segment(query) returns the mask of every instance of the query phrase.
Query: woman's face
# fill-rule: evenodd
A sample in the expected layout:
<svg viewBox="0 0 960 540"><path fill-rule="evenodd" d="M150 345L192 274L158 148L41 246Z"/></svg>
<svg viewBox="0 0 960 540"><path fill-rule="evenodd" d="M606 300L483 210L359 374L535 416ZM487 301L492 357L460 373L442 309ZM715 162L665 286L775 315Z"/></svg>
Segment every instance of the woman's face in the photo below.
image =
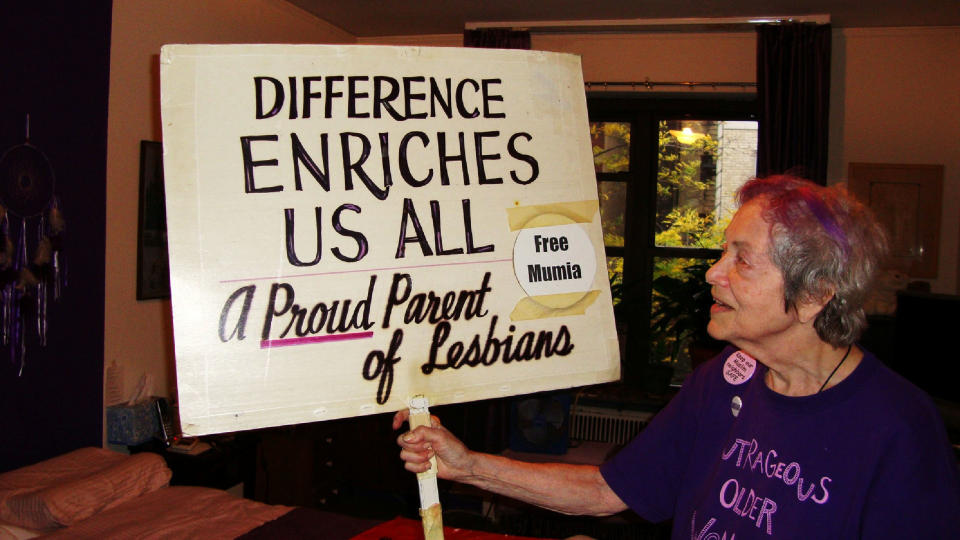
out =
<svg viewBox="0 0 960 540"><path fill-rule="evenodd" d="M761 345L768 344L798 323L796 310L784 310L784 284L782 274L772 261L769 254L771 243L769 224L761 217L764 207L760 199L754 199L743 206L735 215L725 233L726 240L724 253L721 259L709 269L706 275L707 282L712 285L713 304L711 308L711 319L707 329L709 334L716 339L724 340L743 348L752 344Z"/></svg>

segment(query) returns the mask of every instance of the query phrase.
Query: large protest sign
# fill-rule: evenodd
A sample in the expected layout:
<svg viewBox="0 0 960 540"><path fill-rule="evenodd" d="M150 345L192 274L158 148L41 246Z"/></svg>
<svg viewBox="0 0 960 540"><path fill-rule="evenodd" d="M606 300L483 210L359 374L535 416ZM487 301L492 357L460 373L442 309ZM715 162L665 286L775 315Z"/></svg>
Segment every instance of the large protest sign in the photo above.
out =
<svg viewBox="0 0 960 540"><path fill-rule="evenodd" d="M436 405L605 382L619 378L619 356L604 255L580 63L576 56L542 52L357 46L169 45L161 53L163 141L178 389L183 432L197 435L387 412L404 408L410 395L424 394Z"/></svg>

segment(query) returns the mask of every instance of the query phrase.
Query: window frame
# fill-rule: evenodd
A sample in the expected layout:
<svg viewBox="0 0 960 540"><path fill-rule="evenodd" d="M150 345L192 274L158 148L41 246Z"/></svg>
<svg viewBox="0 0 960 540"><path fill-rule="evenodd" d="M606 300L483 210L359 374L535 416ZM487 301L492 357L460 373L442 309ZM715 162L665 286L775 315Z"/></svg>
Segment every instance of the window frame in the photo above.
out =
<svg viewBox="0 0 960 540"><path fill-rule="evenodd" d="M707 95L648 93L587 92L588 122L626 122L630 124L629 172L595 173L599 190L600 181L626 182L626 199L624 221L624 246L604 246L606 257L623 257L623 285L639 283L644 287L636 296L639 301L635 312L640 316L634 321L638 328L628 328L625 356L640 366L649 363L650 319L652 303L652 285L654 262L657 257L676 257L710 259L719 257L720 249L655 246L659 122L663 120L757 120L758 106L756 93L711 93ZM632 371L622 357L624 374ZM619 327L626 321L618 321Z"/></svg>

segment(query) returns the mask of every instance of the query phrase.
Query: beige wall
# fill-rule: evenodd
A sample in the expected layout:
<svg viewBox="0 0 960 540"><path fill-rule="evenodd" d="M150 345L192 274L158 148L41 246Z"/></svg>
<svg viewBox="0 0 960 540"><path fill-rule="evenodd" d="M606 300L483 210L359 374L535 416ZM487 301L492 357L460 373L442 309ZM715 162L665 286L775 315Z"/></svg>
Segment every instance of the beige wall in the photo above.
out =
<svg viewBox="0 0 960 540"><path fill-rule="evenodd" d="M676 34L595 34L533 35L532 48L539 50L573 53L581 56L585 81L709 81L753 82L755 78L755 37L752 33ZM461 46L463 38L459 33L427 36L395 36L379 38L359 38L358 43L369 44L426 46Z"/></svg>
<svg viewBox="0 0 960 540"><path fill-rule="evenodd" d="M462 46L463 38L462 34L433 34L429 35L401 36L374 37L372 38L357 38L357 43L371 45L392 45L415 46L454 47L458 47Z"/></svg>
<svg viewBox="0 0 960 540"><path fill-rule="evenodd" d="M168 301L135 301L135 283L138 177L138 144L141 139L159 140L156 55L164 42L348 42L426 46L460 46L461 34L357 39L278 0L137 1L115 1L114 9L109 130L105 363L117 360L125 366L125 386L128 393L142 372L155 376L159 393L168 395L172 386L172 334ZM958 293L960 240L960 120L960 72L955 63L960 56L960 28L838 29L834 31L829 177L843 181L849 161L901 163L943 163L946 167L938 279L930 281L936 292ZM753 33L710 34L572 35L533 36L533 48L580 54L583 59L584 79L590 81L696 80L750 82L755 79L755 42Z"/></svg>
<svg viewBox="0 0 960 540"><path fill-rule="evenodd" d="M828 175L832 182L845 182L849 162L908 163L945 164L945 174L940 234L938 278L929 281L934 292L960 294L960 143L960 68L956 65L960 54L960 27L921 28L835 29L833 33L830 139ZM667 34L533 35L532 46L536 49L581 54L585 81L652 81L755 82L755 35L751 33L713 33L709 34ZM461 35L450 35L359 39L364 43L416 45L454 45L462 41Z"/></svg>
<svg viewBox="0 0 960 540"><path fill-rule="evenodd" d="M943 164L945 168L940 234L938 277L930 282L934 292L957 294L960 289L960 247L960 120L960 27L929 28L846 29L834 32L831 113L831 147L829 170L830 178L845 179L849 162L928 164Z"/></svg>
<svg viewBox="0 0 960 540"><path fill-rule="evenodd" d="M173 343L169 300L136 301L136 272L139 168L139 141L160 139L158 54L162 44L172 43L342 43L355 41L352 36L281 0L202 0L114 0L113 11L108 131L105 327L105 366L114 362L123 367L123 394L128 396L143 373L153 376L156 394L169 396L174 388Z"/></svg>
<svg viewBox="0 0 960 540"><path fill-rule="evenodd" d="M756 76L755 61L755 38L754 33L673 34L653 34L545 35L533 37L533 47L537 49L573 53L581 56L585 81L654 81L753 82ZM664 88L676 92L678 88Z"/></svg>

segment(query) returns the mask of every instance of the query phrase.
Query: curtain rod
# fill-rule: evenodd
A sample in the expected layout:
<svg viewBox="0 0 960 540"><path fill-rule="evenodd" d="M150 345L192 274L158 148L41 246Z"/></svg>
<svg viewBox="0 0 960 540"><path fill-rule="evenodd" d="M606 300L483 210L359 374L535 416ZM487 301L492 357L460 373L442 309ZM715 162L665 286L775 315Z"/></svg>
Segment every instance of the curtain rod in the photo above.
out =
<svg viewBox="0 0 960 540"><path fill-rule="evenodd" d="M584 83L588 91L597 87L605 91L610 87L630 87L635 90L638 88L645 88L649 90L656 86L673 86L686 87L692 89L700 87L706 88L737 87L744 89L757 87L757 83L753 82L702 82L680 81L651 81L647 79L643 81L588 81Z"/></svg>
<svg viewBox="0 0 960 540"><path fill-rule="evenodd" d="M502 29L527 30L534 33L612 32L689 30L707 29L711 27L718 29L747 29L760 24L779 24L789 22L812 22L818 24L829 24L831 19L829 14L813 14L809 15L738 17L671 18L649 19L623 19L520 21L465 22L465 30L488 29Z"/></svg>

